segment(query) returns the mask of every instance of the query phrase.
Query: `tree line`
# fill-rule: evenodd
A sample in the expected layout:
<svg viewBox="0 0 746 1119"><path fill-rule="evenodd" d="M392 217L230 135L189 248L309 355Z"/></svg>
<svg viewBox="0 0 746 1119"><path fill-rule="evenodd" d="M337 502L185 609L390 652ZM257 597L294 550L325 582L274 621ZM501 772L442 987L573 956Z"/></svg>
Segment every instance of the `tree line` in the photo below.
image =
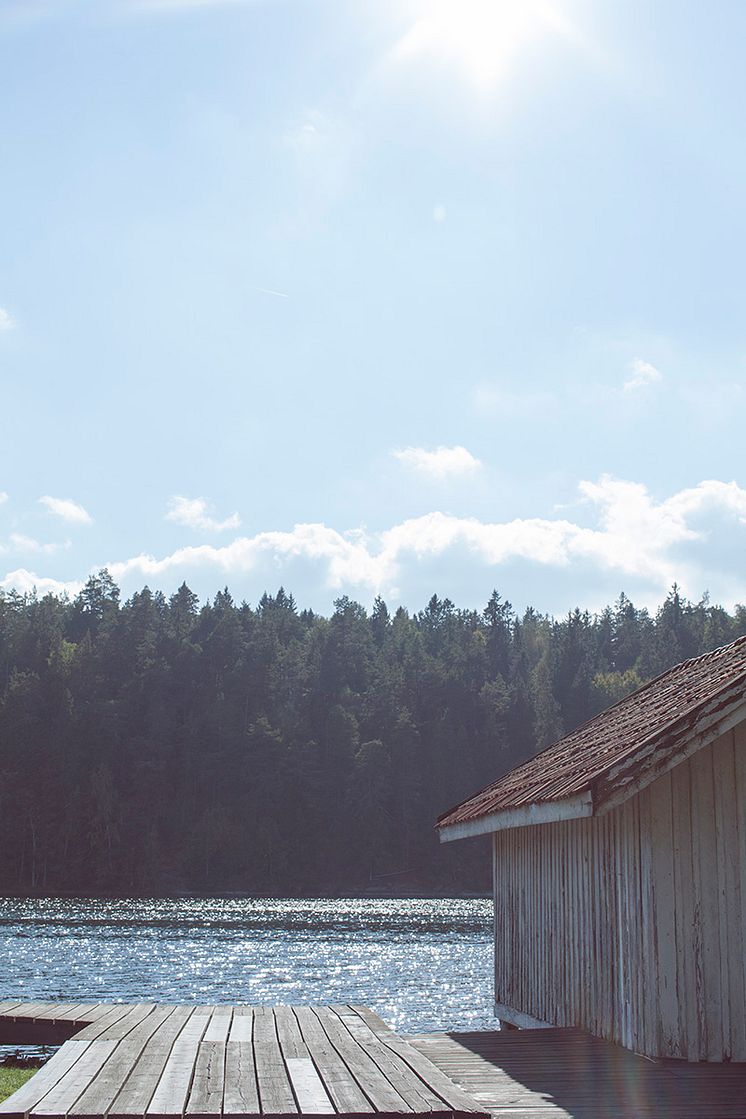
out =
<svg viewBox="0 0 746 1119"><path fill-rule="evenodd" d="M482 611L461 609L435 595L421 612L389 611L380 597L369 612L346 596L338 599L329 618L298 607L289 593L264 594L255 607L235 602L226 588L203 605L185 583L170 597L144 588L122 603L118 588L106 570L91 577L75 599L0 593L0 892L12 893L112 893L241 892L282 895L362 891L467 891L487 888L488 843L477 841L440 847L433 826L437 815L670 666L746 633L746 611L686 601L675 586L655 613L637 607L624 595L598 615L576 610L560 621L529 608L520 615L495 591Z"/></svg>

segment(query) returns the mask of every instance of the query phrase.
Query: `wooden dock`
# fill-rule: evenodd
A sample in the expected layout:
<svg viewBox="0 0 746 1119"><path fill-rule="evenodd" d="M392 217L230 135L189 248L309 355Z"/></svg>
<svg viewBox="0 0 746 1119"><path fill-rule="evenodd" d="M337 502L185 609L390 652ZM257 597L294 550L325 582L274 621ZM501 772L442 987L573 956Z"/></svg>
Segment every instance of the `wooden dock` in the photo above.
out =
<svg viewBox="0 0 746 1119"><path fill-rule="evenodd" d="M646 1058L572 1028L439 1034L409 1038L410 1042L496 1119L746 1119L746 1063L712 1064Z"/></svg>
<svg viewBox="0 0 746 1119"><path fill-rule="evenodd" d="M23 1087L0 1106L0 1115L14 1119L228 1119L240 1116L413 1116L512 1119L746 1119L746 1064L702 1064L644 1058L578 1030L564 1029L436 1034L403 1039L366 1007L277 1007L29 1003L0 1002L0 1043L60 1044L61 1048Z"/></svg>
<svg viewBox="0 0 746 1119"><path fill-rule="evenodd" d="M83 1119L211 1119L245 1116L406 1116L425 1113L432 1117L486 1117L487 1113L414 1046L392 1032L378 1016L365 1007L314 1007L178 1006L158 1004L77 1004L0 1002L0 1042L61 1043L61 1048L23 1087L0 1105L0 1114L14 1119L79 1117Z"/></svg>

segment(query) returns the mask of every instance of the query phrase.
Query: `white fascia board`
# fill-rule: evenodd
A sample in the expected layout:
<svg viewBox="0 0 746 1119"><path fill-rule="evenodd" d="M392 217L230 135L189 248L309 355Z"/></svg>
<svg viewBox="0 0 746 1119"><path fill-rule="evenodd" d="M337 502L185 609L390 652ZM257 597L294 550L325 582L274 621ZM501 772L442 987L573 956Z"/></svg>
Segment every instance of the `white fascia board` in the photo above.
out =
<svg viewBox="0 0 746 1119"><path fill-rule="evenodd" d="M439 828L439 836L441 843L496 832L510 828L549 823L593 815L593 806L591 793L587 791L572 797L561 800L533 803L520 808L506 809L481 816L472 820L447 825Z"/></svg>

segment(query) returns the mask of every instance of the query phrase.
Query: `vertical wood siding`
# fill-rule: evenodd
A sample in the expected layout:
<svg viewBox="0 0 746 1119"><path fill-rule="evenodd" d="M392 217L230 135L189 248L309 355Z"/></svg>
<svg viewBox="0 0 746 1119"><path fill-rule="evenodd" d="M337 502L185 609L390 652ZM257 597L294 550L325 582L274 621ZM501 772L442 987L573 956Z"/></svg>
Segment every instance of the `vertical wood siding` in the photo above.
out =
<svg viewBox="0 0 746 1119"><path fill-rule="evenodd" d="M607 815L511 829L494 833L495 934L495 1001L551 1025L580 1027L646 1055L715 1061L746 1061L746 724L741 724Z"/></svg>

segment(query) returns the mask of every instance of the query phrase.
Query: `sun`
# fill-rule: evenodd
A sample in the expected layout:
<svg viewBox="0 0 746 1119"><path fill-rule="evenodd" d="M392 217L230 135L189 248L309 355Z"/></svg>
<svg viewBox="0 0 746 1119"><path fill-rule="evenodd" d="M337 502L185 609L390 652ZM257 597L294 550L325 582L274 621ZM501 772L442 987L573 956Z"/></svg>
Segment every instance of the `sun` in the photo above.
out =
<svg viewBox="0 0 746 1119"><path fill-rule="evenodd" d="M482 90L488 90L499 82L522 47L529 41L551 30L561 30L563 22L556 8L533 0L424 0L417 7L414 21L396 45L395 55L401 60L418 58L458 67L473 85Z"/></svg>

